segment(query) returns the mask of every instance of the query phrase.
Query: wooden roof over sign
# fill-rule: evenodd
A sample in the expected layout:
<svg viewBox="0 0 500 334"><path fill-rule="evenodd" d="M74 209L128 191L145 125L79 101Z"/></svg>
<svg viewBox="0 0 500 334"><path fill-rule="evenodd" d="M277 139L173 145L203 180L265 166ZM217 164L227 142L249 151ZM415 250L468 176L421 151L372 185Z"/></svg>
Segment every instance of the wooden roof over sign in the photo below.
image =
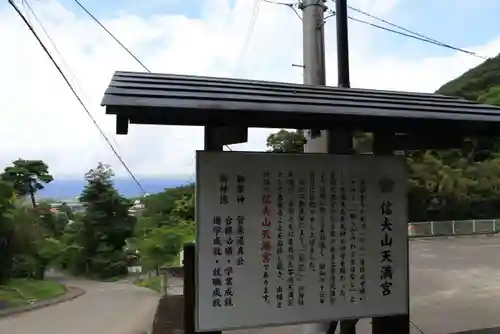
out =
<svg viewBox="0 0 500 334"><path fill-rule="evenodd" d="M273 128L302 128L333 129L337 128L367 131L391 131L399 133L441 133L448 131L462 135L484 135L495 136L500 133L500 107L492 106L441 95L361 89L354 89L248 80L193 76L128 72L115 72L101 104L106 107L106 113L117 115L117 132L125 133L129 124L187 125L198 126L227 126Z"/></svg>

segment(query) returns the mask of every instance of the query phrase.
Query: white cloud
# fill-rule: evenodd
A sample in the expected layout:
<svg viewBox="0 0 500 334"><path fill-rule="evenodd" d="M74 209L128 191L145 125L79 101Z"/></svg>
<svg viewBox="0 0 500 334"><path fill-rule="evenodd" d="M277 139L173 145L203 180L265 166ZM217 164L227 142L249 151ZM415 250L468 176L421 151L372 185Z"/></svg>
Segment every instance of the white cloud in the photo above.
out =
<svg viewBox="0 0 500 334"><path fill-rule="evenodd" d="M237 64L250 20L252 1L239 0L233 10L228 6L229 0L207 0L201 19L189 19L181 15L160 14L145 18L126 14L103 20L104 24L148 65L152 71L221 76L232 76L281 81L298 82L302 80L301 70L290 65L301 63L301 24L293 12L285 7L263 3L248 50L241 65ZM4 46L0 58L0 107L2 111L0 126L0 167L17 158L44 159L56 176L80 176L100 160L113 164L118 174L125 175L125 172L35 40L10 7L1 6L0 11L0 45ZM203 147L202 128L138 126L131 125L128 136L114 136L115 118L105 115L99 103L114 70L128 70L141 71L141 67L92 21L69 11L54 0L31 3L87 94L91 112L105 131L119 142L120 153L134 172L139 175L191 175L194 170L194 151ZM376 42L370 39L371 28L358 25L350 26L352 86L360 87L420 91L431 91L479 62L471 56L455 54L447 57L412 60L399 59L376 51ZM328 74L328 83L336 84L334 21L326 24ZM395 0L366 1L358 0L356 5L377 14L389 13L396 4ZM263 150L268 130L251 130L250 143L234 146L238 149ZM500 38L475 49L482 54L493 55L500 49Z"/></svg>

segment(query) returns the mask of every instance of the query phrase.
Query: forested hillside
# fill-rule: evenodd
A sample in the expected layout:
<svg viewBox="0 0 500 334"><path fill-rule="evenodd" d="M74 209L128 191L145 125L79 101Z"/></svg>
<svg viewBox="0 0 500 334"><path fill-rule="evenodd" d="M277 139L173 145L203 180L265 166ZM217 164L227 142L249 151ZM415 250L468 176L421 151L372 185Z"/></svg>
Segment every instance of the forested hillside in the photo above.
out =
<svg viewBox="0 0 500 334"><path fill-rule="evenodd" d="M461 97L473 101L477 101L490 104L500 105L500 55L490 59L463 74L459 77L443 85L437 92L439 94Z"/></svg>

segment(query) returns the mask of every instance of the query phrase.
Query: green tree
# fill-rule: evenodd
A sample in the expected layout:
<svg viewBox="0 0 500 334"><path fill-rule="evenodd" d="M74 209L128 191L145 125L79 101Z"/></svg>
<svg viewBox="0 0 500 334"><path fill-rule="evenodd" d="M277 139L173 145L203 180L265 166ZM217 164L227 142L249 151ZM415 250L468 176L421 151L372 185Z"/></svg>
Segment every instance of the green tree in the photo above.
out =
<svg viewBox="0 0 500 334"><path fill-rule="evenodd" d="M177 259L182 246L186 241L191 240L192 236L189 226L163 226L161 227L153 228L142 237L135 240L135 247L138 251L141 265L147 270L155 270L157 275L159 274L159 268L163 266L173 264Z"/></svg>
<svg viewBox="0 0 500 334"><path fill-rule="evenodd" d="M87 275L96 275L102 278L114 277L127 273L124 248L127 239L132 236L136 219L128 213L133 203L120 195L114 186L113 179L114 173L110 166L100 163L97 167L89 171L85 176L87 183L80 197L80 201L84 203L86 210L82 218L82 225L79 231L80 236L76 238L82 249L81 255L84 259L85 267L83 272Z"/></svg>
<svg viewBox="0 0 500 334"><path fill-rule="evenodd" d="M12 214L14 207L14 190L10 184L0 180L0 284L4 284L11 276L13 264L14 252L13 241L14 243L14 227Z"/></svg>
<svg viewBox="0 0 500 334"><path fill-rule="evenodd" d="M178 211L178 215L180 214L185 219L194 221L194 194L195 188L193 183L188 185L169 189L166 189L162 192L148 196L144 198L145 210L143 216L150 218L159 226L176 224L174 211ZM178 208L180 203L188 204L182 209ZM182 213L183 209L185 212Z"/></svg>
<svg viewBox="0 0 500 334"><path fill-rule="evenodd" d="M129 241L133 248L139 252L139 261L145 270L154 270L158 273L159 267L173 264L178 258L179 252L184 242L194 240L195 222L195 210L194 205L195 201L194 184L170 189L165 189L162 193L154 194L144 198L145 210L142 215L138 220L134 233L134 237Z"/></svg>
<svg viewBox="0 0 500 334"><path fill-rule="evenodd" d="M63 248L63 244L58 240L67 221L60 221L57 214L52 213L47 207L39 206L34 209L26 206L18 205L13 212L13 216L15 233L15 245L16 251L14 259L13 275L17 277L28 277L43 280L48 267L57 262Z"/></svg>
<svg viewBox="0 0 500 334"><path fill-rule="evenodd" d="M43 184L51 183L53 179L48 170L48 166L41 160L27 160L19 159L14 161L12 166L6 167L3 174L1 174L1 178L5 181L12 183L15 190L18 195L23 197L29 195L33 206L36 207L35 192L44 188Z"/></svg>
<svg viewBox="0 0 500 334"><path fill-rule="evenodd" d="M267 139L266 145L269 152L282 153L300 153L304 151L304 144L306 143L306 139L301 131L290 131L282 129L275 133L270 135Z"/></svg>

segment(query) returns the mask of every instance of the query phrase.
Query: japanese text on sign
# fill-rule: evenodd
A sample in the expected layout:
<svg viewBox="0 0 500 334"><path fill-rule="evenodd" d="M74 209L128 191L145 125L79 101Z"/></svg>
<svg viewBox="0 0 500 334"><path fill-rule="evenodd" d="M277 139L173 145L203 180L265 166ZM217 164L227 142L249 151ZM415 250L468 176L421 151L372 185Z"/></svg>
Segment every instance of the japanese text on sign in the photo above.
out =
<svg viewBox="0 0 500 334"><path fill-rule="evenodd" d="M315 322L336 319L379 316L406 313L408 303L407 258L406 178L404 161L396 157L265 154L234 152L198 152L197 163L197 238L196 243L197 265L196 318L198 331L206 331Z"/></svg>

